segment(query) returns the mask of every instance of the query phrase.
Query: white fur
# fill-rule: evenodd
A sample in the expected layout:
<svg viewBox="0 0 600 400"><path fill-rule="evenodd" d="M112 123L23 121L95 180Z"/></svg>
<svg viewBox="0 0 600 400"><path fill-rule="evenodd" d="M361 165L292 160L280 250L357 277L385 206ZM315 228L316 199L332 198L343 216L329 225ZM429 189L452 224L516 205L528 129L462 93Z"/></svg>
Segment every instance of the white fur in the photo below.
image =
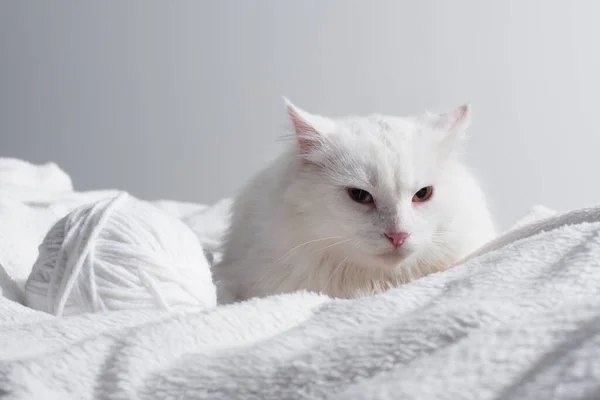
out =
<svg viewBox="0 0 600 400"><path fill-rule="evenodd" d="M220 301L224 303L278 293L306 290L325 293L333 297L351 298L377 293L451 266L496 235L483 193L476 181L459 159L459 151L469 124L470 108L466 105L448 114L413 117L390 117L379 115L333 119L312 115L287 102L287 106L296 140L293 146L251 180L235 199L230 230L226 238L223 259L214 272L221 290ZM351 200L346 191L347 186L364 189L373 195L377 206L359 204ZM401 248L395 249L384 235L385 231L405 231L411 234ZM421 187L434 185L434 194L427 203L412 203L412 197Z"/></svg>

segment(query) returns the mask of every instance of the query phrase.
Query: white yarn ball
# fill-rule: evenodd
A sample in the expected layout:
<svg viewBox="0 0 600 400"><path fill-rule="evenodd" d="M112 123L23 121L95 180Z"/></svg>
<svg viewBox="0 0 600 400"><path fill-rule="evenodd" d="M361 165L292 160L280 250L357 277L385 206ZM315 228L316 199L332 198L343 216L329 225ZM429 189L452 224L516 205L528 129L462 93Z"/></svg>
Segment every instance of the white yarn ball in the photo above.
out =
<svg viewBox="0 0 600 400"><path fill-rule="evenodd" d="M166 310L189 307L211 307L216 305L216 289L213 283L209 265L199 241L190 228L177 218L172 217L150 204L121 193L115 197L77 208L55 224L47 234L39 248L39 254L25 287L26 303L29 307L59 316L113 310L151 308Z"/></svg>

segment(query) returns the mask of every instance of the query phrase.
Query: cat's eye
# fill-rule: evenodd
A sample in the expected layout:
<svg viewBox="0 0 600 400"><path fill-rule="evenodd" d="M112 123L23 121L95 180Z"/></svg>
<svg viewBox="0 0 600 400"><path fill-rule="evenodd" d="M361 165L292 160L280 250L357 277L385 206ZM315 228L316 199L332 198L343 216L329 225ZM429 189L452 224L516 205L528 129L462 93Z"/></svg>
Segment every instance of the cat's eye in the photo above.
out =
<svg viewBox="0 0 600 400"><path fill-rule="evenodd" d="M415 202L423 202L428 201L431 197L433 193L433 188L432 186L428 186L422 188L414 194L412 201Z"/></svg>
<svg viewBox="0 0 600 400"><path fill-rule="evenodd" d="M355 188L349 188L348 187L347 192L350 198L354 201L358 203L365 204L369 204L374 202L372 195L368 192L364 190Z"/></svg>

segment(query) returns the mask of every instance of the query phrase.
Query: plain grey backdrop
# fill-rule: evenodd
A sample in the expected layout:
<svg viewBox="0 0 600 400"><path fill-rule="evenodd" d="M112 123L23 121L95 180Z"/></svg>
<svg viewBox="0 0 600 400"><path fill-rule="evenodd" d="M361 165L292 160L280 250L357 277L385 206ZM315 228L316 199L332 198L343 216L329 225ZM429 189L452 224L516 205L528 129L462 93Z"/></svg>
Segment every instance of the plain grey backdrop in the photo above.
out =
<svg viewBox="0 0 600 400"><path fill-rule="evenodd" d="M564 210L600 202L600 188L595 182L599 165L600 81L600 1L505 0L501 1L460 0L446 1L373 0L149 1L1 1L0 6L0 156L19 157L36 163L54 161L71 175L78 190L109 188L125 189L144 199L164 198L209 203L233 194L255 172L282 151L277 139L285 117L281 94L306 110L331 116L377 112L400 115L447 109L468 101L473 105L473 122L467 157L489 194L500 224L506 227L536 203Z"/></svg>

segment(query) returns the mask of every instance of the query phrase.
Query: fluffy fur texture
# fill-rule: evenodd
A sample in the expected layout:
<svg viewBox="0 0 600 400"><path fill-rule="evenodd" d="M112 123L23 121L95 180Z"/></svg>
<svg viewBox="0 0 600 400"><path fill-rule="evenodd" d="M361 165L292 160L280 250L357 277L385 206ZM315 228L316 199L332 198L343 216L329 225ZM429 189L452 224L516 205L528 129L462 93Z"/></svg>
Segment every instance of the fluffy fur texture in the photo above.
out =
<svg viewBox="0 0 600 400"><path fill-rule="evenodd" d="M226 239L222 261L214 271L220 290L220 302L226 303L258 296L302 290L321 292L333 297L352 298L377 293L449 267L495 236L495 230L482 189L459 158L470 120L470 107L465 105L449 113L411 117L393 117L378 115L333 119L311 114L285 101L295 144L250 181L234 201L231 226ZM370 204L357 203L349 197L348 188L361 189L371 194L374 202ZM434 188L432 197L426 202L413 202L415 193L427 185ZM410 234L402 245L395 247L384 232L406 232Z"/></svg>

